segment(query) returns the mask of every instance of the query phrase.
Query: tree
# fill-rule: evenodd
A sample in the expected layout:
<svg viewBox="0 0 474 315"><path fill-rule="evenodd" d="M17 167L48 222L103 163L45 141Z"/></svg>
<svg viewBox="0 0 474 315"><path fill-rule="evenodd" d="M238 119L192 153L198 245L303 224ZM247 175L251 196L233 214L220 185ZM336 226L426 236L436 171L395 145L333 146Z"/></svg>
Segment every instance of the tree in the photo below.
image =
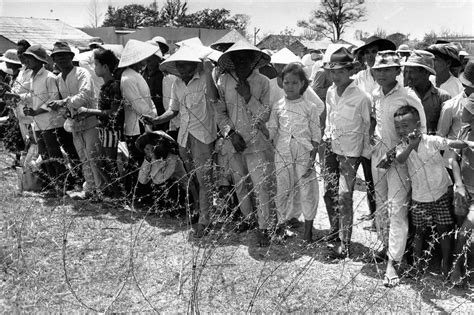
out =
<svg viewBox="0 0 474 315"><path fill-rule="evenodd" d="M99 0L91 0L89 4L88 11L89 19L90 21L90 25L88 25L92 28L96 28L99 27L99 23L101 18L102 18L103 15L104 14L99 12L99 6L98 4Z"/></svg>
<svg viewBox="0 0 474 315"><path fill-rule="evenodd" d="M435 31L431 30L429 33L425 33L423 38L422 41L418 42L415 47L417 49L424 49L428 47L430 45L435 43L438 37L438 36Z"/></svg>
<svg viewBox="0 0 474 315"><path fill-rule="evenodd" d="M377 28L374 34L372 35L374 36L385 39L387 36L387 34L385 30L380 27L377 27Z"/></svg>
<svg viewBox="0 0 474 315"><path fill-rule="evenodd" d="M187 10L187 1L181 2L181 0L167 0L163 7L160 13L160 19L163 21L165 26L175 26L173 27L182 26L187 20L186 16Z"/></svg>
<svg viewBox="0 0 474 315"><path fill-rule="evenodd" d="M106 13L104 22L102 26L112 26L117 27L132 28L134 29L138 27L152 26L160 23L159 18L159 13L151 8L136 4L131 4L117 9L111 6L109 6Z"/></svg>
<svg viewBox="0 0 474 315"><path fill-rule="evenodd" d="M334 42L340 40L347 27L357 22L364 21L364 17L366 16L366 10L364 6L364 0L322 0L319 9L312 11L309 21L301 20L297 22L297 26L312 30L320 33Z"/></svg>

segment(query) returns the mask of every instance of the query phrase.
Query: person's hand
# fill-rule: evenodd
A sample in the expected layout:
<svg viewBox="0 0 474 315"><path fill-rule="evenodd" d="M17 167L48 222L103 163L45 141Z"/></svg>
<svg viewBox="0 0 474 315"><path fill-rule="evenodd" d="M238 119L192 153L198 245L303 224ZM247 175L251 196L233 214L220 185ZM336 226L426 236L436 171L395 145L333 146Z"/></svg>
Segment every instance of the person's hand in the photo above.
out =
<svg viewBox="0 0 474 315"><path fill-rule="evenodd" d="M36 116L37 113L36 112L33 108L28 107L24 107L23 109L23 113L27 116Z"/></svg>
<svg viewBox="0 0 474 315"><path fill-rule="evenodd" d="M156 120L157 119L148 115L142 115L140 119L141 119L144 124L149 125L154 125Z"/></svg>
<svg viewBox="0 0 474 315"><path fill-rule="evenodd" d="M231 141L234 147L237 152L242 152L246 149L247 145L246 145L245 141L241 135L235 132L233 132L230 136Z"/></svg>
<svg viewBox="0 0 474 315"><path fill-rule="evenodd" d="M46 105L54 111L56 111L60 108L65 107L67 102L66 100L53 100L55 101L51 101Z"/></svg>
<svg viewBox="0 0 474 315"><path fill-rule="evenodd" d="M88 112L88 108L81 106L81 107L77 109L77 113L79 114L83 114Z"/></svg>
<svg viewBox="0 0 474 315"><path fill-rule="evenodd" d="M421 134L419 130L414 130L413 132L408 134L407 138L408 142L408 145L413 148L417 147L421 140Z"/></svg>
<svg viewBox="0 0 474 315"><path fill-rule="evenodd" d="M314 162L316 162L312 159L311 158L309 162L308 160L307 170L303 176L301 177L305 178L308 178L312 173L314 169Z"/></svg>
<svg viewBox="0 0 474 315"><path fill-rule="evenodd" d="M248 102L250 100L251 96L250 86L247 80L243 80L245 81L239 81L237 84L236 88L235 88L238 94L242 96L244 98L245 102Z"/></svg>

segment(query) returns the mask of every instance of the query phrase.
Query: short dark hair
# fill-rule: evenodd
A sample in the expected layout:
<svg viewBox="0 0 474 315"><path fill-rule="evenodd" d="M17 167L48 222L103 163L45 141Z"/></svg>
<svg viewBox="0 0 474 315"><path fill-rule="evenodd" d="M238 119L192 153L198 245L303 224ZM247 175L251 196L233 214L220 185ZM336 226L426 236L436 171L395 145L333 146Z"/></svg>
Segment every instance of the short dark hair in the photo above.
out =
<svg viewBox="0 0 474 315"><path fill-rule="evenodd" d="M410 105L405 105L401 107L394 113L394 118L407 115L408 114L412 114L414 118L418 120L420 119L420 115L417 109L414 107Z"/></svg>
<svg viewBox="0 0 474 315"><path fill-rule="evenodd" d="M296 62L292 62L285 66L281 74L281 78L283 82L285 75L290 73L295 75L298 76L301 81L303 81L303 86L300 92L301 95L305 92L309 85L309 80L306 76L306 74L301 64Z"/></svg>
<svg viewBox="0 0 474 315"><path fill-rule="evenodd" d="M118 65L119 61L115 54L110 50L106 49L95 49L94 52L94 59L96 59L99 63L103 65L107 65L109 69L112 74L114 72Z"/></svg>
<svg viewBox="0 0 474 315"><path fill-rule="evenodd" d="M31 45L27 40L23 39L22 39L17 42L17 46L21 46L24 47L25 50L29 48Z"/></svg>

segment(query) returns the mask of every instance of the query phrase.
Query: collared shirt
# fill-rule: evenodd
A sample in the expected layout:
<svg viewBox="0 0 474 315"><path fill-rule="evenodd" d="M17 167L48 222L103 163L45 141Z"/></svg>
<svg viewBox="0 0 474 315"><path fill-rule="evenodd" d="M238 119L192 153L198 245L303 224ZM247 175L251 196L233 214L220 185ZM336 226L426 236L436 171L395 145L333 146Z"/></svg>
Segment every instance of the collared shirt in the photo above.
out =
<svg viewBox="0 0 474 315"><path fill-rule="evenodd" d="M448 186L452 184L451 180L445 167L443 159L439 151L442 150L449 150L450 148L447 143L446 139L438 136L423 135L416 151L412 150L406 161L410 178L412 183L412 199L418 202L432 202L437 200L443 196L448 190ZM407 146L406 143L397 146L397 152L401 154Z"/></svg>
<svg viewBox="0 0 474 315"><path fill-rule="evenodd" d="M87 70L78 67L74 67L67 75L65 81L62 77L62 73L57 76L57 81L60 95L62 99L67 99L67 106L69 110L74 117L78 108L83 107L97 109L97 103L95 100L94 88L91 77ZM96 116L90 116L79 120L73 119L72 131L83 131L97 126L98 122Z"/></svg>
<svg viewBox="0 0 474 315"><path fill-rule="evenodd" d="M137 72L130 68L126 68L122 75L120 86L123 97L125 101L125 107L124 114L125 112L124 135L131 136L140 135L140 131L139 118L143 115L147 115L153 117L157 117L157 112L155 106L152 101L149 88L144 78Z"/></svg>
<svg viewBox="0 0 474 315"><path fill-rule="evenodd" d="M443 103L451 98L449 94L443 90L437 88L432 84L430 82L430 88L423 96L419 94L416 90L414 90L417 95L421 100L425 113L427 121L427 128L428 134L436 134L441 111Z"/></svg>
<svg viewBox="0 0 474 315"><path fill-rule="evenodd" d="M247 104L244 99L236 90L237 83L235 74L231 74L227 73L220 76L217 87L222 100L216 104L216 117L217 123L221 131L226 134L232 129L241 135L246 143L247 147L243 153L253 153L267 150L269 147L269 142L260 130L258 126L262 123L266 123L270 116L270 94L269 79L255 70L247 79L248 83L250 87L251 97Z"/></svg>
<svg viewBox="0 0 474 315"><path fill-rule="evenodd" d="M49 111L46 113L42 113L33 117L35 130L46 130L58 128L63 126L65 120L59 112L53 111L47 107L47 103L50 101L59 99L59 92L56 81L56 76L52 73L42 67L35 76L31 76L29 86L29 92L19 95L24 99L31 103L31 107L35 110L40 108Z"/></svg>
<svg viewBox="0 0 474 315"><path fill-rule="evenodd" d="M270 80L270 106L273 108L278 101L285 97L285 93L283 89L278 85L277 78L275 78ZM317 107L319 117L323 111L325 106L323 102L320 98L314 91L310 86L305 91L302 96L306 101L314 103Z"/></svg>
<svg viewBox="0 0 474 315"><path fill-rule="evenodd" d="M394 118L394 114L401 106L410 105L416 108L419 113L421 126L420 129L422 133L426 133L426 117L421 102L413 90L403 87L398 81L396 85L391 91L386 94L384 94L380 85L373 93L373 100L374 106L372 116L376 119L375 135L379 138L382 143L381 144L386 151L396 146L400 141L395 129Z"/></svg>
<svg viewBox="0 0 474 315"><path fill-rule="evenodd" d="M463 126L467 125L466 123L462 123L461 119L464 106L468 99L464 92L463 92L450 99L445 102L442 106L439 122L438 121L437 135L451 139L457 139L459 133Z"/></svg>
<svg viewBox="0 0 474 315"><path fill-rule="evenodd" d="M180 128L177 141L180 146L186 147L189 133L202 143L207 144L212 143L217 137L216 125L214 117L214 111L206 97L207 83L207 77L202 73L196 72L191 80L186 84L181 78L177 78L174 82L172 88L172 93L170 105L170 109L180 112Z"/></svg>
<svg viewBox="0 0 474 315"><path fill-rule="evenodd" d="M331 139L332 151L337 154L349 157L359 157L362 155L368 157L370 150L369 139L371 100L370 96L356 85L353 80L346 88L340 97L337 93L337 86L334 84L328 89L326 99L327 116L326 117L326 136Z"/></svg>
<svg viewBox="0 0 474 315"><path fill-rule="evenodd" d="M453 97L464 91L462 84L459 79L450 74L450 75L449 79L437 87L445 91L452 97ZM436 77L432 74L429 79L436 87Z"/></svg>

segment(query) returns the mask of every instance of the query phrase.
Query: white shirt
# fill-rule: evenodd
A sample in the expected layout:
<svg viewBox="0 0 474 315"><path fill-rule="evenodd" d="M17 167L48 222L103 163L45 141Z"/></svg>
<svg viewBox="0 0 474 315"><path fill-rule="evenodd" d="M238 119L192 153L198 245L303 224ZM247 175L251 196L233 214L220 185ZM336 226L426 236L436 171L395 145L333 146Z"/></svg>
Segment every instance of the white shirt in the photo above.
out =
<svg viewBox="0 0 474 315"><path fill-rule="evenodd" d="M421 126L420 129L422 133L426 133L426 118L423 107L420 100L414 91L408 88L403 87L399 82L393 89L385 95L380 86L373 92L373 100L374 104L372 116L376 119L375 135L381 140L383 148L388 151L399 143L399 138L395 130L394 118L394 114L401 106L410 105L416 108L419 113Z"/></svg>
<svg viewBox="0 0 474 315"><path fill-rule="evenodd" d="M283 98L285 97L285 93L283 89L278 85L277 78L275 78L270 80L270 104L272 108L277 103ZM312 88L308 87L302 96L306 101L313 103L317 106L319 114L320 116L323 111L325 106L324 103Z"/></svg>
<svg viewBox="0 0 474 315"><path fill-rule="evenodd" d="M15 80L12 84L12 91L15 93L20 95L26 93L30 90L30 81L32 70L27 69L23 66ZM29 101L23 100L19 102L19 103L15 111L15 113L20 123L20 128L25 127L21 124L26 124L26 125L30 124L34 122L31 116L24 115L23 108L30 105Z"/></svg>
<svg viewBox="0 0 474 315"><path fill-rule="evenodd" d="M445 91L452 97L453 97L464 91L463 85L462 84L459 79L450 74L450 76L448 80L443 83L439 86L436 86L436 77L433 75L430 76L430 81L437 87Z"/></svg>
<svg viewBox="0 0 474 315"><path fill-rule="evenodd" d="M450 177L445 167L443 159L439 151L450 149L445 138L423 134L417 150L412 150L406 161L412 184L412 199L418 202L432 202L437 200L443 196L448 190L448 186L452 184ZM397 152L400 153L406 148L407 144L397 145Z"/></svg>
<svg viewBox="0 0 474 315"><path fill-rule="evenodd" d="M177 78L175 75L169 74L165 76L164 75L162 88L163 98L163 105L165 109L169 109L169 108L171 101L171 89L174 82ZM178 115L173 118L169 121L169 131L173 131L178 129L180 125L180 115L178 112Z"/></svg>
<svg viewBox="0 0 474 315"><path fill-rule="evenodd" d="M354 80L356 85L358 86L364 91L370 95L379 87L378 83L376 82L374 77L373 77L371 72L371 68L367 67L367 68L363 70L358 72L357 74L352 77ZM397 76L397 80L403 87L403 71L401 71L401 73Z"/></svg>
<svg viewBox="0 0 474 315"><path fill-rule="evenodd" d="M317 105L307 101L303 98L299 98L295 100L289 100L283 97L275 106L272 110L268 125L270 135L270 139L274 140L275 146L277 152L289 152L290 141L294 140L310 150L312 146L311 141L319 143L321 140L321 133L319 123L319 115Z"/></svg>
<svg viewBox="0 0 474 315"><path fill-rule="evenodd" d="M153 117L157 117L157 112L153 102L152 101L149 88L144 78L139 73L128 67L122 74L120 86L123 97L126 101L124 112L125 116L124 129L124 135L129 136L134 136L140 134L139 118L143 115L147 115Z"/></svg>
<svg viewBox="0 0 474 315"><path fill-rule="evenodd" d="M351 82L346 88L340 97L337 93L337 86L334 84L328 89L326 99L327 114L326 119L326 136L331 139L332 151L337 154L349 157L359 157L362 155L366 157L370 157L369 131L370 127L370 122L371 100L370 96L356 85L355 82Z"/></svg>
<svg viewBox="0 0 474 315"><path fill-rule="evenodd" d="M437 135L451 139L457 139L462 127L467 125L467 123L463 123L461 120L464 104L470 100L468 98L463 91L453 98L448 100L444 102L441 109L440 118L438 122Z"/></svg>
<svg viewBox="0 0 474 315"><path fill-rule="evenodd" d="M186 147L188 137L189 133L202 143L207 144L212 143L217 137L217 130L214 115L214 111L206 97L206 90L207 78L203 73L196 72L191 80L186 85L181 78L177 78L172 85L172 95L170 105L170 109L180 112L180 128L177 141L180 146Z"/></svg>

